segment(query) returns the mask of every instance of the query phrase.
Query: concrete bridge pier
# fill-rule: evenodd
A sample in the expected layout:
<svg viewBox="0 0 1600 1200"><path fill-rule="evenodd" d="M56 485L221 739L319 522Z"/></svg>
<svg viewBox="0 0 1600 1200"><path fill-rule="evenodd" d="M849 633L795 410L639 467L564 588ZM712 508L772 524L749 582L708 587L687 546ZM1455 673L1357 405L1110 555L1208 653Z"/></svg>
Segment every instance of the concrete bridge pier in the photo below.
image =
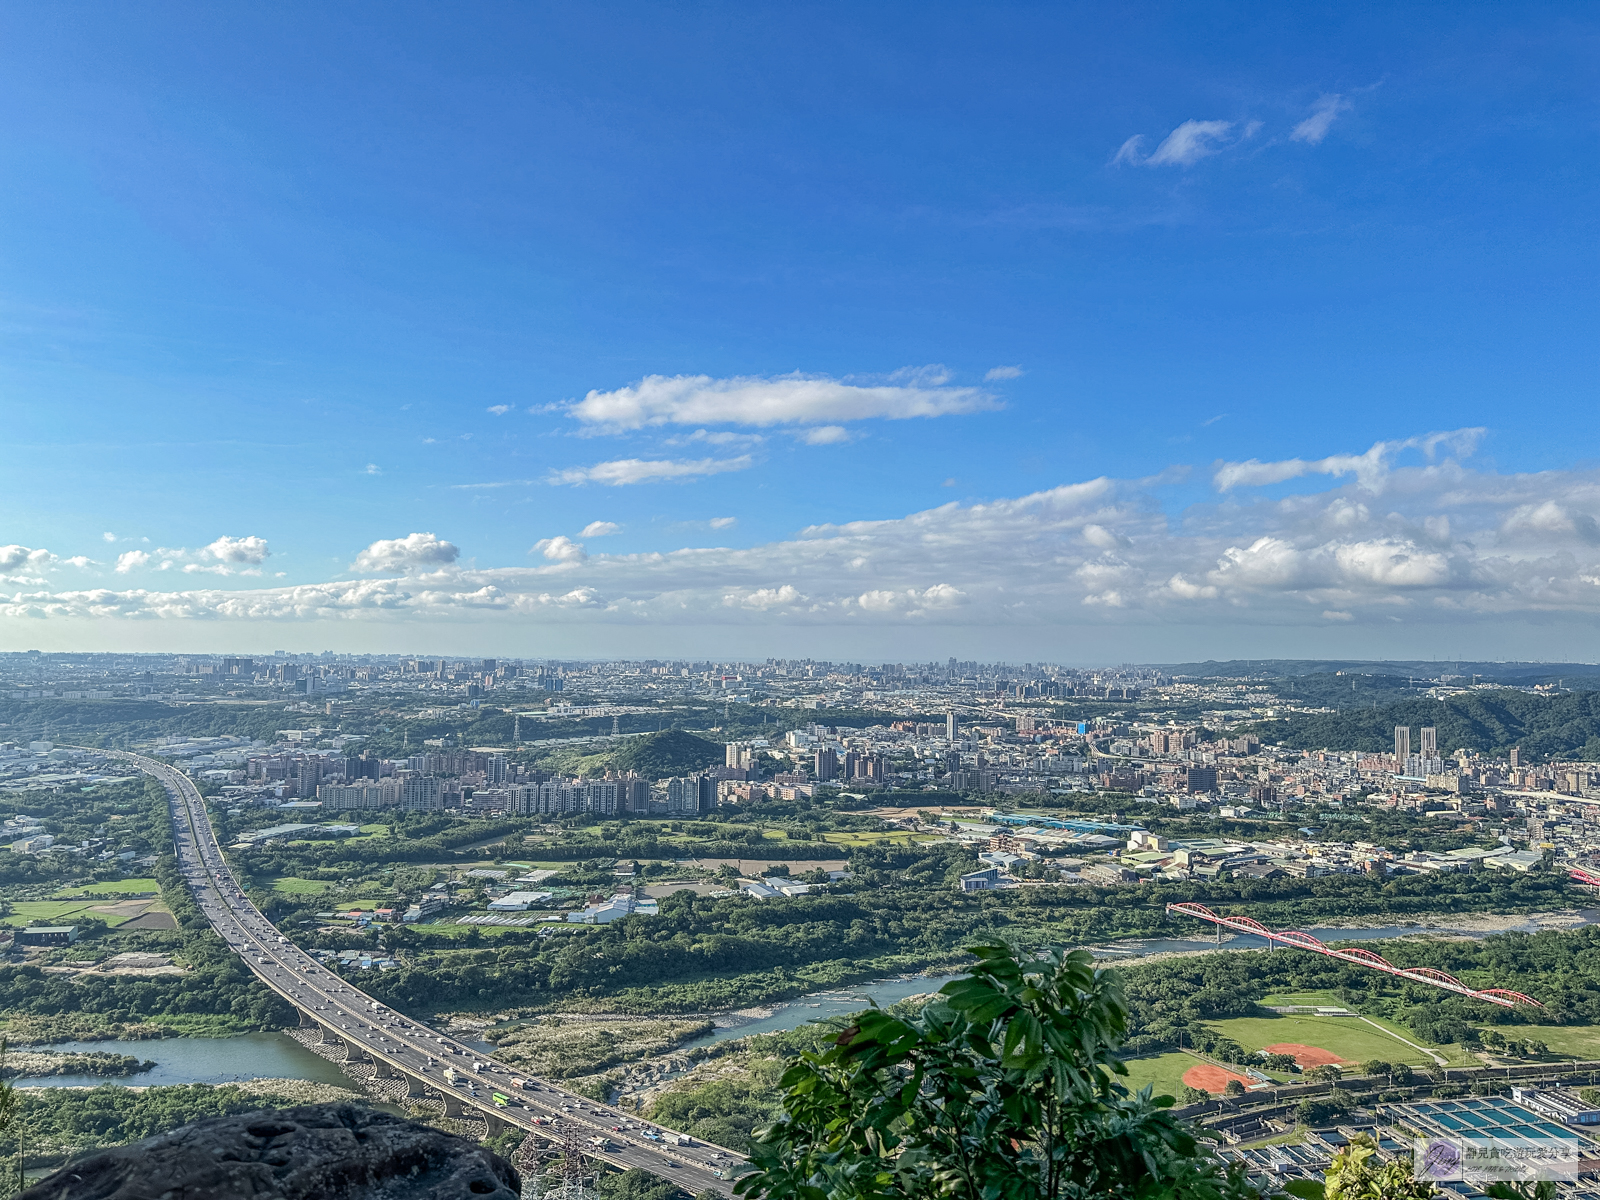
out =
<svg viewBox="0 0 1600 1200"><path fill-rule="evenodd" d="M517 1128L514 1124L498 1114L490 1111L484 1110L482 1114L486 1118L488 1136L494 1137L510 1129Z"/></svg>
<svg viewBox="0 0 1600 1200"><path fill-rule="evenodd" d="M444 1116L458 1118L465 1115L461 1101L454 1096L447 1093L443 1095L444 1109Z"/></svg>
<svg viewBox="0 0 1600 1200"><path fill-rule="evenodd" d="M413 1075L402 1073L402 1077L405 1081L407 1086L407 1098L423 1098L426 1093L423 1081Z"/></svg>
<svg viewBox="0 0 1600 1200"><path fill-rule="evenodd" d="M298 1022L300 1028L305 1029L314 1028L318 1025L313 1018L303 1010L297 1008Z"/></svg>
<svg viewBox="0 0 1600 1200"><path fill-rule="evenodd" d="M360 1044L354 1039L343 1039L345 1047L345 1062L352 1063L368 1061L369 1057Z"/></svg>
<svg viewBox="0 0 1600 1200"><path fill-rule="evenodd" d="M374 1077L378 1079L387 1079L394 1078L396 1074L395 1070L387 1061L374 1057L372 1061L374 1065Z"/></svg>
<svg viewBox="0 0 1600 1200"><path fill-rule="evenodd" d="M326 1045L335 1045L340 1044L342 1040L338 1035L334 1034L330 1028L325 1025L321 1026L321 1035L319 1039L319 1044Z"/></svg>

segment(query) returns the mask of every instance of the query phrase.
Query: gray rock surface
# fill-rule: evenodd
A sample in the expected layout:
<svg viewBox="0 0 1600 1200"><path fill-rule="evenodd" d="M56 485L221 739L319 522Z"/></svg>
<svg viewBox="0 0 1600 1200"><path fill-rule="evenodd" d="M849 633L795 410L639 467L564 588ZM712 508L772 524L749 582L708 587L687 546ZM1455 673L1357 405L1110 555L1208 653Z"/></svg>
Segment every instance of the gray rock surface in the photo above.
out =
<svg viewBox="0 0 1600 1200"><path fill-rule="evenodd" d="M465 1140L386 1113L343 1104L305 1106L203 1120L140 1142L104 1151L63 1169L25 1191L19 1200L356 1200L518 1200L521 1182L512 1167L501 1158Z"/></svg>

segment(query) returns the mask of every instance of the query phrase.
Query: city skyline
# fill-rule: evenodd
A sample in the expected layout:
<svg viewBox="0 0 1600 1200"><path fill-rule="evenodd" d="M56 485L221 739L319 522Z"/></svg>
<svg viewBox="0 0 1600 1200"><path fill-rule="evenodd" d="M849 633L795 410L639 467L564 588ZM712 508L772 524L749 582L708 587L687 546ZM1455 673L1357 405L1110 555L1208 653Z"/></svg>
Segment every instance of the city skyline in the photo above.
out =
<svg viewBox="0 0 1600 1200"><path fill-rule="evenodd" d="M1039 659L1084 664L1262 657L1595 659L1600 597L1600 472L1584 448L1600 431L1594 384L1593 100L1582 86L1595 23L1552 9L1316 14L1249 4L1208 11L886 7L869 13L483 6L468 17L401 5L380 26L306 5L229 14L180 5L153 12L18 10L4 16L8 252L0 261L8 488L0 512L0 650L412 651L479 655Z"/></svg>

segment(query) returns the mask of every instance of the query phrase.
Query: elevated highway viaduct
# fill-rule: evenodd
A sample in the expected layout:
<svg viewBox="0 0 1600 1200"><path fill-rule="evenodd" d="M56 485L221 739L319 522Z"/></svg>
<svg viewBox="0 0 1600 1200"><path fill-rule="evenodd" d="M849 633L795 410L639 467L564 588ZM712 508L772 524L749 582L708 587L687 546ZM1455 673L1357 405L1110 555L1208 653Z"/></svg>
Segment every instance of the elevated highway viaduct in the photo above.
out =
<svg viewBox="0 0 1600 1200"><path fill-rule="evenodd" d="M187 775L160 761L132 753L105 751L159 780L169 797L178 866L197 906L255 976L299 1011L302 1025L321 1028L323 1042L343 1044L347 1061L369 1061L377 1076L403 1082L408 1096L442 1102L445 1116L479 1115L494 1133L513 1126L558 1144L575 1132L586 1142L586 1154L621 1168L640 1168L672 1180L692 1194L708 1190L731 1197L731 1181L745 1163L729 1150L699 1142L680 1144L674 1132L543 1080L516 1073L474 1049L399 1014L329 970L285 938L245 896L224 858L203 799ZM504 1106L494 1099L496 1092L509 1099ZM514 1086L512 1078L525 1079L527 1087Z"/></svg>

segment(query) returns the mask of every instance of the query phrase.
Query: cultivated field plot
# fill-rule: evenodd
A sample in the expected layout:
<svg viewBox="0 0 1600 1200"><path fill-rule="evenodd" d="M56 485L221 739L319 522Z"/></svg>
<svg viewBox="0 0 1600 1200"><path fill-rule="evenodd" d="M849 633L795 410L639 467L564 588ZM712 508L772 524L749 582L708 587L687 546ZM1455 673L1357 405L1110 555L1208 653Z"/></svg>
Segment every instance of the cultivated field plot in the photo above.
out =
<svg viewBox="0 0 1600 1200"><path fill-rule="evenodd" d="M1429 1056L1356 1017L1308 1017L1281 1015L1269 1017L1237 1018L1211 1023L1211 1027L1250 1050L1260 1050L1279 1045L1322 1049L1344 1064L1378 1060L1421 1066L1433 1065Z"/></svg>
<svg viewBox="0 0 1600 1200"><path fill-rule="evenodd" d="M149 894L153 896L159 893L159 883L153 878L131 878L113 882L100 882L63 890L51 897L58 900L79 898L84 896L129 895Z"/></svg>
<svg viewBox="0 0 1600 1200"><path fill-rule="evenodd" d="M76 900L20 901L13 903L11 915L0 919L0 923L12 927L23 927L33 924L70 925L91 917L105 922L108 927L114 928L134 920L156 904L153 900L109 902L100 897L91 896ZM171 928L175 925L154 925L158 928Z"/></svg>
<svg viewBox="0 0 1600 1200"><path fill-rule="evenodd" d="M287 895L318 895L334 886L331 882L316 880L309 880L292 876L282 876L274 879L271 884L274 890Z"/></svg>

